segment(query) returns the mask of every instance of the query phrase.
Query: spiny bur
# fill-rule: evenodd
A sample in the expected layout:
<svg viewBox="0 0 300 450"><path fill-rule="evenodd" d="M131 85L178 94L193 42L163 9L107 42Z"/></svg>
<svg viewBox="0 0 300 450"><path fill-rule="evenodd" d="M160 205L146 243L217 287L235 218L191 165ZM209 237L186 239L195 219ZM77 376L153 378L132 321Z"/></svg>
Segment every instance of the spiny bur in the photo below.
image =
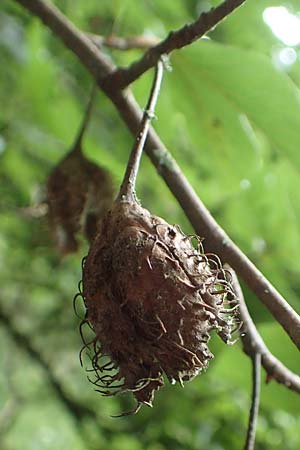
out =
<svg viewBox="0 0 300 450"><path fill-rule="evenodd" d="M49 224L57 247L61 254L66 254L78 250L78 242L77 233L82 232L91 243L95 235L99 221L108 210L112 204L114 192L112 180L109 173L104 169L87 160L84 156L81 151L72 151L56 166L50 175L47 182L47 198L49 213Z"/></svg>
<svg viewBox="0 0 300 450"><path fill-rule="evenodd" d="M155 391L164 385L164 379L168 379L171 383L188 381L207 369L209 362L213 356L208 346L211 331L215 330L226 343L230 343L235 322L232 290L226 273L215 255L205 255L199 237L195 249L192 237L187 236L176 226L169 225L166 221L152 214L141 206L135 196L134 188L138 165L155 102L154 98L162 66L158 66L148 105L144 114L140 130L131 154L118 198L103 219L100 228L83 265L82 295L86 306L86 317L81 324L88 324L94 332L94 339L83 347L88 348L95 377L93 383L104 396L131 391L137 402L137 406L131 413L137 411L142 404L152 406Z"/></svg>
<svg viewBox="0 0 300 450"><path fill-rule="evenodd" d="M132 391L139 404L152 405L154 392L164 384L163 375L172 383L188 381L207 368L210 360L213 356L208 347L209 333L215 329L225 342L229 343L234 322L225 304L229 295L232 299L230 286L217 257L205 255L200 243L197 250L193 246L190 237L183 234L177 226L172 226L160 218L152 215L138 203L116 202L102 222L100 231L92 245L84 265L83 276L83 294L87 310L87 318L95 331L94 349L99 342L101 346L95 353L92 361L96 376L96 385L107 395L113 395L118 392ZM102 368L101 358L109 356L113 364Z"/></svg>

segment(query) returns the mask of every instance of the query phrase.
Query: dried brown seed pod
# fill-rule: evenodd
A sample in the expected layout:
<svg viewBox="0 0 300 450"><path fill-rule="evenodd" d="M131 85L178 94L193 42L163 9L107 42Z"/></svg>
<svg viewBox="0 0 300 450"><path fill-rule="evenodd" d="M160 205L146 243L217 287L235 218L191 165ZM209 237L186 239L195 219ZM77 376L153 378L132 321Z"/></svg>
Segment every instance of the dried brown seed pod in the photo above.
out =
<svg viewBox="0 0 300 450"><path fill-rule="evenodd" d="M101 352L92 359L96 375L96 385L109 394L125 391L132 391L139 404L151 405L155 391L164 384L163 373L172 382L189 380L207 368L209 361L213 356L208 347L209 333L215 329L226 342L230 342L233 323L228 310L224 306L227 294L232 292L225 278L223 269L216 258L204 256L200 243L198 250L194 248L189 237L185 236L178 227L170 225L162 219L153 215L136 203L117 202L102 222L101 230L92 245L84 266L83 277L83 293L87 310L87 317L96 334L94 344L101 342ZM118 371L114 370L112 375L101 369L101 356L108 354ZM115 385L121 382L122 386L115 390Z"/></svg>
<svg viewBox="0 0 300 450"><path fill-rule="evenodd" d="M119 195L112 208L102 221L99 232L93 242L83 267L83 296L86 307L86 316L82 323L87 323L95 333L94 339L82 349L88 348L95 377L93 382L101 393L108 395L131 391L137 401L137 407L134 412L143 404L151 406L155 391L164 385L164 375L171 383L188 381L207 368L209 361L213 356L208 347L211 331L215 329L225 342L229 343L234 325L232 314L235 307L228 306L233 298L229 282L218 258L213 255L205 255L199 238L197 249L192 244L192 239L182 233L179 227L170 225L140 206L136 199L134 189L139 162L158 91L162 68L159 63L149 101L132 151Z"/></svg>
<svg viewBox="0 0 300 450"><path fill-rule="evenodd" d="M72 151L57 165L50 175L47 182L47 198L49 209L49 222L58 250L63 254L76 251L78 247L78 243L76 235L79 231L83 231L90 243L94 237L97 227L98 222L108 210L112 204L114 191L112 180L108 172L104 169L97 166L85 158L81 151Z"/></svg>
<svg viewBox="0 0 300 450"><path fill-rule="evenodd" d="M48 179L46 188L47 192L47 199L49 211L49 224L57 247L61 254L65 254L76 251L78 247L77 233L82 231L90 242L93 240L97 229L98 222L109 209L113 201L114 191L112 180L108 171L87 160L82 152L82 139L90 118L92 104L95 93L95 88L94 86L91 94L79 133L71 150L67 155L53 170Z"/></svg>

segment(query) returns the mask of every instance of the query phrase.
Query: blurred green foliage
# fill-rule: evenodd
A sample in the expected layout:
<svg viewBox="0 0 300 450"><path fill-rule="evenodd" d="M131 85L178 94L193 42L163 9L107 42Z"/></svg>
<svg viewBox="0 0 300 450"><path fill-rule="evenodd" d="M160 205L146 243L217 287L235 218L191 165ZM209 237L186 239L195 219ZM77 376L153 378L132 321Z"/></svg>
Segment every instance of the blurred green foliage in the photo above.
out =
<svg viewBox="0 0 300 450"><path fill-rule="evenodd" d="M153 410L143 409L137 416L114 419L109 417L131 406L127 398L103 398L94 392L79 364L78 355L81 344L72 302L80 276L81 260L88 250L84 243L80 254L61 259L54 249L44 216L35 218L36 206L45 199L44 185L49 172L70 148L79 126L92 81L79 62L39 21L27 14L11 0L2 0L0 8L0 318L0 450L101 450L240 450L244 439L250 398L250 362L242 352L239 344L227 348L215 337L211 343L216 356L207 373L182 388L168 386L158 393ZM263 21L262 14L266 7L286 4L296 14L299 1L251 0L209 34L210 40L201 40L171 56L172 72L166 73L157 111L158 120L154 125L196 190L222 226L299 312L300 186L299 168L300 160L300 73L299 48L294 49L297 56L292 64L280 63L279 53L286 48ZM123 37L144 34L164 37L169 30L181 26L220 1L149 0L141 2L134 0L56 0L56 4L81 29L104 35L115 34ZM263 386L256 450L294 450L300 447L300 413L298 395L273 383ZM117 187L121 180L132 139L111 104L102 94L98 94L97 105L84 145L86 156L111 170ZM187 233L191 230L177 204L148 160L144 157L138 181L138 193L145 207L173 223L179 223ZM245 288L248 304L263 336L274 352L292 369L299 373L299 356L288 339L252 294ZM132 86L141 106L146 102L151 74L146 74ZM140 51L121 52L104 49L119 65L127 65L140 55Z"/></svg>

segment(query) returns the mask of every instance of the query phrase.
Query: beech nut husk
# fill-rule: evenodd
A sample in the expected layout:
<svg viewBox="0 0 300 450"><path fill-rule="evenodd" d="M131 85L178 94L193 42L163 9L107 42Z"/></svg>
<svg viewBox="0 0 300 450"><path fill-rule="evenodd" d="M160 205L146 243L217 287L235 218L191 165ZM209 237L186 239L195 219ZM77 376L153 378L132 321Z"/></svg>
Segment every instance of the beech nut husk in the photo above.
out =
<svg viewBox="0 0 300 450"><path fill-rule="evenodd" d="M81 231L90 242L93 240L98 226L98 222L108 210L111 206L114 192L112 180L108 172L104 169L87 160L80 151L75 150L69 153L53 170L48 179L46 188L47 192L47 199L49 210L49 224L56 246L61 254L66 254L78 250L78 242L77 233Z"/></svg>
<svg viewBox="0 0 300 450"><path fill-rule="evenodd" d="M100 230L92 244L83 267L83 296L86 308L86 322L90 324L95 334L94 340L89 347L93 354L91 358L95 377L94 383L105 396L131 390L139 405L144 404L151 406L155 392L163 385L165 376L171 383L189 381L206 369L213 356L208 347L211 331L215 330L225 342L229 343L235 326L232 291L217 257L204 254L200 239L197 243L197 250L192 244L193 239L183 234L179 227L170 225L162 219L153 215L136 203L119 200L102 220Z"/></svg>

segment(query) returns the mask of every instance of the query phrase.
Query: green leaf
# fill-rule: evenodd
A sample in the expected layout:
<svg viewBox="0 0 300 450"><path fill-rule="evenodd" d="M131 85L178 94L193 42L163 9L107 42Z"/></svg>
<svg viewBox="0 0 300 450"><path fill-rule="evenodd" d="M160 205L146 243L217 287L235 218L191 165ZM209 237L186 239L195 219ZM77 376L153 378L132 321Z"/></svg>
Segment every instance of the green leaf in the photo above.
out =
<svg viewBox="0 0 300 450"><path fill-rule="evenodd" d="M300 166L300 152L298 151L300 142L299 130L300 126L300 94L299 90L285 73L277 69L269 59L258 53L216 43L202 41L173 59L174 70L189 66L189 70L186 76L193 77L194 95L206 89L207 85L214 90L214 95L218 95L229 102L237 113L245 114L251 123L265 134L271 144L276 150L290 159L292 163ZM202 107L209 109L217 103L212 95ZM226 120L227 111L220 107L220 118ZM241 147L240 152L248 152L247 148ZM203 79L206 83L202 86Z"/></svg>

